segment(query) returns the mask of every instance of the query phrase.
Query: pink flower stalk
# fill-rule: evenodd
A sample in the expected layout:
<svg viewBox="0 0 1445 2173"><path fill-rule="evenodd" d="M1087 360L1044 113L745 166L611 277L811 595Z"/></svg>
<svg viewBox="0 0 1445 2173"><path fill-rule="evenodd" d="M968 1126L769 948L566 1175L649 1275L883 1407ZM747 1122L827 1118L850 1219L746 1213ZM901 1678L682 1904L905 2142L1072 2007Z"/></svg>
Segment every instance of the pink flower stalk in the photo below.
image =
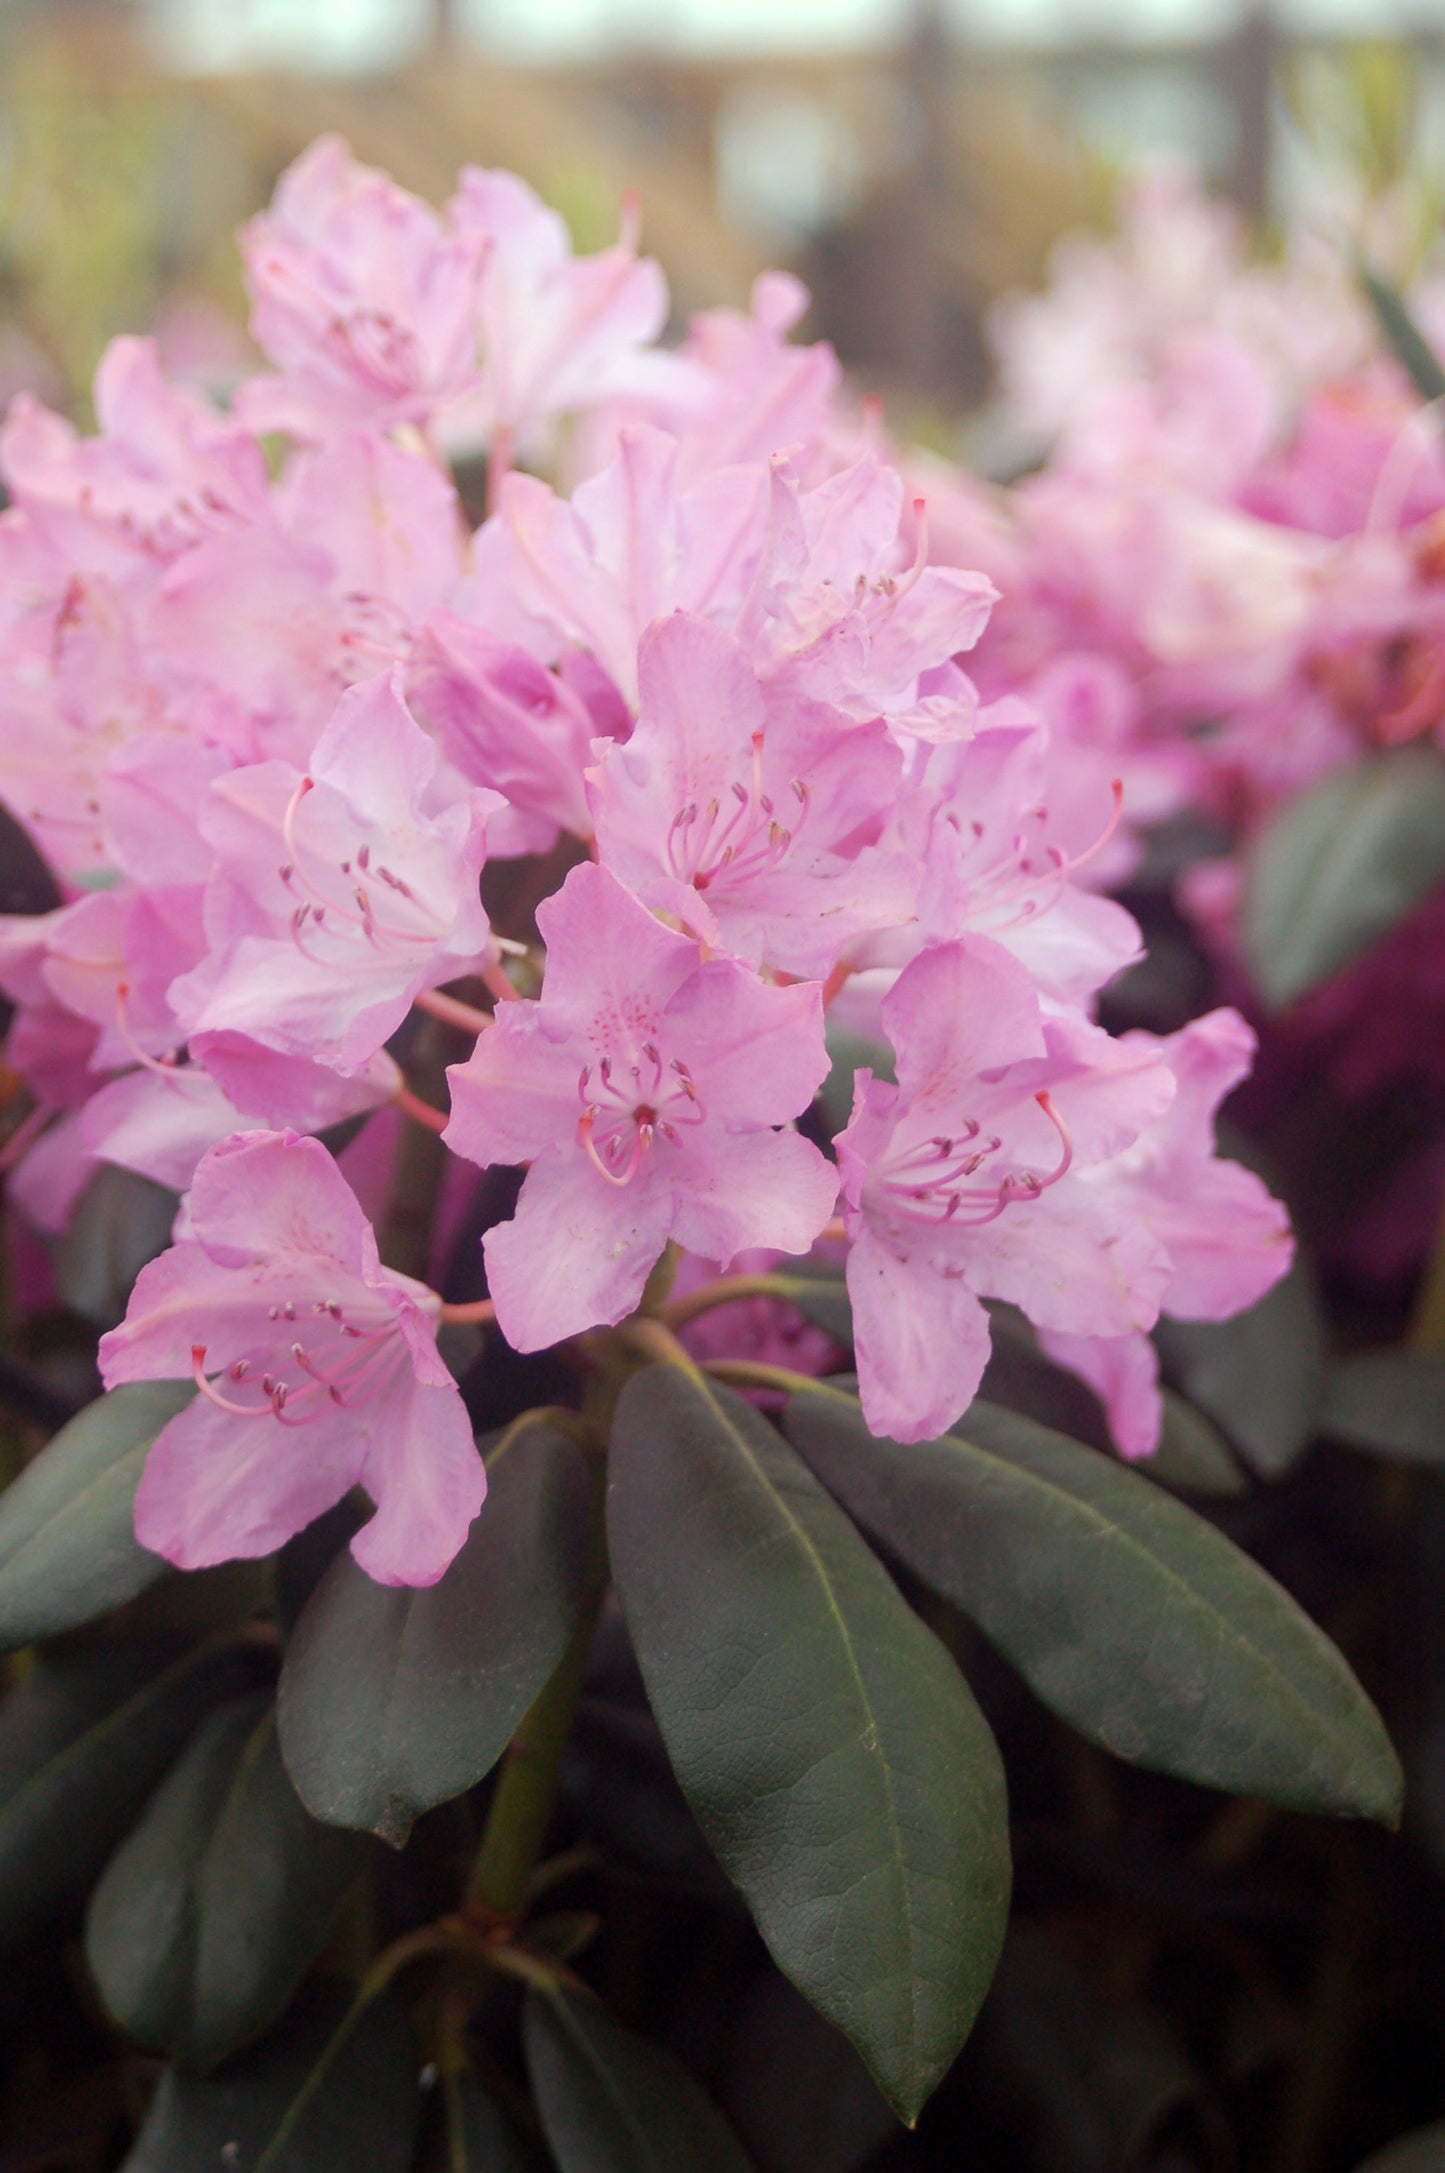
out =
<svg viewBox="0 0 1445 2173"><path fill-rule="evenodd" d="M189 1236L140 1271L124 1322L101 1340L100 1359L104 1383L194 1377L200 1394L156 1437L136 1497L136 1531L141 1543L185 1569L269 1553L359 1485L372 1497L377 1512L351 1543L356 1561L382 1584L427 1585L438 1580L458 1551L485 1494L485 1474L459 1394L434 1345L441 1302L424 1286L379 1265L370 1225L320 1143L288 1133L252 1132L224 1141L202 1159L191 1195Z"/></svg>
<svg viewBox="0 0 1445 2173"><path fill-rule="evenodd" d="M469 391L477 384L476 320L486 243L474 233L447 233L434 212L377 171L357 164L339 136L319 138L282 176L269 211L252 220L241 235L255 340L286 375L249 380L235 403L243 419L256 431L281 429L315 440L357 425L425 424L438 406Z"/></svg>
<svg viewBox="0 0 1445 2173"><path fill-rule="evenodd" d="M427 811L436 762L434 747L406 709L399 670L345 694L303 774L277 762L231 772L217 781L201 826L217 857L205 908L211 955L170 992L201 1062L215 1033L237 1033L288 1056L309 1058L348 1073L364 1067L404 1018L415 995L487 961L491 941L477 886L485 851L486 818L500 803L497 795L474 791L434 816Z"/></svg>
<svg viewBox="0 0 1445 2173"><path fill-rule="evenodd" d="M907 855L879 850L883 816L901 789L903 760L881 724L845 729L835 713L792 697L766 698L743 644L703 619L677 613L649 629L640 646L640 719L626 744L602 746L589 786L601 859L641 900L746 962L822 979L854 936L908 919L917 890L917 869Z"/></svg>
<svg viewBox="0 0 1445 2173"><path fill-rule="evenodd" d="M828 1069L817 986L772 987L726 958L703 959L696 943L659 924L603 867L578 867L537 914L549 955L540 1001L505 1005L466 1063L449 1071L453 1114L445 1137L458 1152L481 1164L531 1162L515 1217L484 1240L488 1282L501 1328L516 1349L533 1351L632 1311L667 1240L724 1265L749 1246L805 1252L830 1217L837 1175L816 1148L784 1127L807 1106Z"/></svg>
<svg viewBox="0 0 1445 2173"><path fill-rule="evenodd" d="M1097 1335L1121 1335L1152 1325L1169 1281L1169 1259L1162 1243L1080 1176L1124 1151L1168 1107L1175 1081L1151 1048L1120 1046L1077 1015L1049 1015L1024 967L989 941L970 938L925 949L904 971L882 1006L883 1023L897 1055L897 1085L858 1073L852 1121L836 1142L850 1252L847 1270L864 1411L874 1432L914 1440L942 1432L969 1405L988 1357L989 1331L983 1296L1013 1301L1039 1325Z"/></svg>

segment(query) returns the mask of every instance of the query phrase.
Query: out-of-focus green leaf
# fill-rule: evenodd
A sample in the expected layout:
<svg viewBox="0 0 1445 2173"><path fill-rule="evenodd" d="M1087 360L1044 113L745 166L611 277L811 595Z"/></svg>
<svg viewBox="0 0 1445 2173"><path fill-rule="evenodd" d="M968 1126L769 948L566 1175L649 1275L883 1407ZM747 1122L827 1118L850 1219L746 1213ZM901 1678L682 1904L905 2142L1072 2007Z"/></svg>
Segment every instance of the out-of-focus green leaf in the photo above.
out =
<svg viewBox="0 0 1445 2173"><path fill-rule="evenodd" d="M384 1996L357 2011L332 1998L310 2002L269 2037L205 2079L172 2067L163 2075L141 2132L120 2173L299 2173L409 2173L420 2117L419 2060L405 2013L395 2001Z"/></svg>
<svg viewBox="0 0 1445 2173"><path fill-rule="evenodd" d="M1138 1467L1150 1477L1171 1488L1215 1498L1236 1497L1248 1490L1248 1482L1219 1431L1184 1398L1166 1388L1163 1392L1163 1420L1159 1447Z"/></svg>
<svg viewBox="0 0 1445 2173"><path fill-rule="evenodd" d="M1398 290L1368 266L1361 266L1357 276L1390 348L1424 401L1432 403L1445 397L1445 369L1421 331Z"/></svg>
<svg viewBox="0 0 1445 2173"><path fill-rule="evenodd" d="M853 1336L851 1309L842 1270L823 1263L800 1262L779 1267L776 1279L782 1287L780 1293L809 1321L822 1328L842 1346L851 1347Z"/></svg>
<svg viewBox="0 0 1445 2173"><path fill-rule="evenodd" d="M490 1770L561 1656L578 1614L585 1567L588 1481L581 1451L571 1435L544 1413L534 1413L509 1428L488 1454L489 1494L461 1552L437 1586L419 1590L378 1585L346 1555L338 1556L309 1601L287 1650L279 1694L280 1744L295 1787L314 1816L330 1824L367 1828L400 1846L420 1812L462 1793Z"/></svg>
<svg viewBox="0 0 1445 2173"><path fill-rule="evenodd" d="M609 1539L617 1590L668 1754L698 1821L784 1972L856 2045L894 2109L911 2122L964 2040L987 1988L1003 1935L1009 1880L1004 1784L996 1746L959 1673L855 1531L767 1421L744 1401L672 1366L651 1366L630 1379L617 1406L609 1471Z"/></svg>
<svg viewBox="0 0 1445 2173"><path fill-rule="evenodd" d="M121 1321L139 1268L168 1247L179 1202L175 1194L137 1173L101 1163L81 1196L55 1258L55 1279L60 1296L75 1311L100 1328L108 1329Z"/></svg>
<svg viewBox="0 0 1445 2173"><path fill-rule="evenodd" d="M281 1763L268 1696L236 1700L208 1716L107 1869L91 1898L86 1925L86 1956L110 2013L129 2035L191 2067L208 2069L267 2028L283 2010L325 1938L340 1902L365 1857L364 1838L314 1821L299 1802Z"/></svg>
<svg viewBox="0 0 1445 2173"><path fill-rule="evenodd" d="M244 1654L197 1649L165 1665L151 1641L106 1647L89 1655L43 1658L0 1708L0 1949L17 1945L52 1914L78 1903L199 1720L215 1703L250 1687L255 1674Z"/></svg>
<svg viewBox="0 0 1445 2173"><path fill-rule="evenodd" d="M1357 2173L1445 2173L1445 2120L1403 2136L1373 2154L1357 2168Z"/></svg>
<svg viewBox="0 0 1445 2173"><path fill-rule="evenodd" d="M1445 760L1433 746L1416 743L1337 771L1290 802L1257 839L1249 862L1242 920L1246 953L1257 988L1269 1006L1284 1008L1362 953L1411 913L1445 878Z"/></svg>
<svg viewBox="0 0 1445 2173"><path fill-rule="evenodd" d="M141 1471L154 1436L196 1393L190 1383L157 1382L123 1386L93 1402L58 1433L0 1497L0 1648L8 1649L56 1635L127 1601L166 1572L165 1561L140 1547L133 1534L133 1502Z"/></svg>
<svg viewBox="0 0 1445 2173"><path fill-rule="evenodd" d="M1304 1261L1300 1261L1257 1305L1230 1320L1214 1323L1162 1320L1155 1332L1164 1364L1190 1402L1214 1420L1260 1476L1276 1480L1292 1467L1316 1430L1323 1398L1327 1353L1326 1331L1312 1273Z"/></svg>
<svg viewBox="0 0 1445 2173"><path fill-rule="evenodd" d="M1320 1429L1337 1439L1367 1450L1430 1464L1445 1464L1445 1356L1406 1350L1388 1350L1363 1354L1337 1363L1328 1374Z"/></svg>
<svg viewBox="0 0 1445 2173"><path fill-rule="evenodd" d="M970 1615L1047 1703L1091 1740L1133 1762L1306 1810L1369 1816L1392 1826L1398 1819L1402 1784L1399 1764L1378 1715L1335 1648L1271 1578L1200 1517L1128 1468L1017 1415L976 1402L954 1432L936 1441L907 1445L874 1439L854 1401L823 1387L790 1400L785 1429L826 1483L909 1567Z"/></svg>
<svg viewBox="0 0 1445 2173"><path fill-rule="evenodd" d="M751 2173L750 2161L725 2120L699 2086L664 2052L633 2035L593 2001L558 1988L545 1991L529 1987L524 2008L524 2038L529 2075L546 2137L561 2173Z"/></svg>

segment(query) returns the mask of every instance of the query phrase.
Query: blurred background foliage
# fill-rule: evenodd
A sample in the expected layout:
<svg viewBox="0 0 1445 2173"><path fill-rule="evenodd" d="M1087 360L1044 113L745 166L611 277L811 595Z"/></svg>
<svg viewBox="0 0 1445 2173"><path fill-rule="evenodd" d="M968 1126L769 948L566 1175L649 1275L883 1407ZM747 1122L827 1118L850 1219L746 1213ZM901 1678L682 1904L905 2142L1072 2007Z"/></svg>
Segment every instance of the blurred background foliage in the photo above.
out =
<svg viewBox="0 0 1445 2173"><path fill-rule="evenodd" d="M1421 185L1445 92L1444 26L1422 17L1408 41L1353 43L1322 26L1348 18L1348 0L1295 0L1287 22L1255 9L1232 18L1209 0L1156 0L1146 9L1039 0L848 0L828 12L791 0L749 41L750 9L702 0L682 9L539 0L521 40L510 7L420 0L188 0L0 0L0 397L26 384L81 414L94 361L114 332L158 328L171 367L223 387L246 360L232 234L308 140L331 128L418 193L442 198L462 162L513 167L563 210L584 248L612 233L624 188L641 195L645 240L669 273L679 322L694 308L744 301L754 275L772 262L791 263L815 290L811 332L827 337L900 416L936 439L986 392L985 310L998 294L1036 281L1062 232L1107 221L1117 172L1146 156L1186 158L1261 219L1330 201L1341 168L1377 197L1415 189L1417 241L1433 221L1439 193Z"/></svg>

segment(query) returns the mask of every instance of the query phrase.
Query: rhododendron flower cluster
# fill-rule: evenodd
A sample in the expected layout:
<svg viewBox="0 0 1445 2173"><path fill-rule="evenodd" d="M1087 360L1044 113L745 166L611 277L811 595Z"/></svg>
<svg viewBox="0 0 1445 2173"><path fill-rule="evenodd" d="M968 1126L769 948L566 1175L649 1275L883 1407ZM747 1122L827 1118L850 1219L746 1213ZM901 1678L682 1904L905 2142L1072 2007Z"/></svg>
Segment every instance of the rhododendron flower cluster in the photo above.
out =
<svg viewBox="0 0 1445 2173"><path fill-rule="evenodd" d="M0 984L16 1007L6 1054L31 1103L8 1148L13 1196L41 1231L62 1231L101 1162L141 1172L183 1194L172 1248L146 1266L100 1356L105 1382L194 1378L198 1394L156 1441L136 1509L141 1540L186 1566L267 1551L358 1484L376 1504L353 1552L382 1582L434 1582L462 1544L485 1480L435 1334L443 1319L487 1316L521 1353L587 1338L659 1298L679 1255L691 1315L712 1277L758 1252L845 1260L863 1405L873 1431L910 1441L943 1431L969 1406L989 1354L987 1299L1011 1301L1104 1397L1125 1453L1147 1453L1159 1428L1151 1329L1161 1313L1216 1320L1258 1299L1289 1262L1285 1219L1255 1176L1213 1158L1214 1109L1250 1063L1250 1030L1220 1011L1167 1038L1104 1031L1097 992L1141 947L1130 915L1097 892L1130 834L1179 784L1116 717L1140 696L1114 645L1086 640L1111 581L1149 635L1163 703L1278 700L1278 655L1324 691L1320 628L1345 589L1360 637L1430 598L1428 574L1368 605L1323 544L1224 494L1180 561L1162 549L1175 503L1121 484L1117 519L1097 530L1097 479L1062 470L1030 502L1028 546L956 551L957 503L934 508L845 400L830 351L788 342L803 299L781 276L660 350L666 290L630 231L597 257L574 257L559 221L510 175L469 172L438 214L325 140L303 156L241 239L264 372L222 413L165 381L145 341L117 341L99 369L93 439L22 398L0 434L11 507L0 522L0 794L54 871L55 910L0 924ZM526 1171L514 1212L485 1234L486 1301L454 1303L388 1265L327 1140L391 1105L446 1138L454 1184L499 1165ZM490 513L471 534L445 459L453 447L487 451ZM454 1040L449 1114L414 1065L419 1027ZM1173 423L1121 416L1119 466ZM862 1039L850 1113L828 1125L819 1090L844 1085ZM1056 601L1082 553L1098 604ZM1275 464L1272 487L1301 504L1308 479ZM1329 655L1354 656L1336 616Z"/></svg>
<svg viewBox="0 0 1445 2173"><path fill-rule="evenodd" d="M953 473L938 473L931 515L934 554L988 569L1003 593L970 668L981 689L1034 699L1060 738L1082 752L1112 748L1137 818L1200 807L1245 841L1305 787L1382 749L1445 733L1445 457L1434 421L1380 333L1345 244L1297 232L1282 263L1252 264L1244 220L1175 173L1144 173L1124 192L1116 238L1073 237L1060 248L1048 290L999 305L994 320L1004 427L1040 458L1020 483L994 491ZM1236 874L1215 869L1185 894L1211 932L1221 934L1235 905ZM1445 335L1440 281L1424 278L1409 298L1424 333Z"/></svg>
<svg viewBox="0 0 1445 2173"><path fill-rule="evenodd" d="M1172 894L1227 988L1269 1031L1252 1110L1264 1130L1313 1081L1367 1122L1389 1093L1411 1097L1414 1149L1371 1171L1368 1200L1321 1218L1320 1243L1349 1272L1397 1288L1432 1240L1442 1185L1437 1099L1445 1040L1438 960L1445 841L1445 462L1436 400L1445 326L1438 262L1400 281L1417 360L1378 305L1399 249L1400 205L1356 203L1332 235L1299 227L1274 262L1253 262L1245 221L1176 173L1138 175L1122 194L1118 233L1063 242L1045 292L999 304L993 324L1001 384L996 420L1032 464L1019 481L997 488L940 467L920 467L934 556L989 571L1001 595L968 666L988 710L1021 698L1048 720L1057 808L1109 763L1125 784L1125 822L1089 880L1118 887L1139 864L1138 824L1183 816ZM1291 933L1267 899L1300 900Z"/></svg>

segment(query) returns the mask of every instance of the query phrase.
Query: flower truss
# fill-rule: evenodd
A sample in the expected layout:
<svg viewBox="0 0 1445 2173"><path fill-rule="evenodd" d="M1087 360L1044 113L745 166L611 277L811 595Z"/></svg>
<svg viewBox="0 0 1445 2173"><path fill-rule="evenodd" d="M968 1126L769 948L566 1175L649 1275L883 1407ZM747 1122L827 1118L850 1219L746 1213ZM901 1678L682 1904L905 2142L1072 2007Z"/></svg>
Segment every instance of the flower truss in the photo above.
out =
<svg viewBox="0 0 1445 2173"><path fill-rule="evenodd" d="M1098 988L1140 949L1133 922L1089 885L1135 813L1103 733L1088 774L1057 718L1065 694L982 696L962 664L999 608L1009 648L1029 593L931 558L929 511L843 400L828 350L789 345L786 282L764 283L751 315L702 318L677 353L656 349L664 290L633 242L575 259L556 220L511 176L470 171L440 216L326 139L301 159L242 238L256 337L270 364L222 413L163 377L147 342L119 340L100 366L94 439L21 398L0 439L12 507L0 525L0 791L55 873L61 903L0 927L0 982L16 1007L8 1051L33 1107L12 1149L14 1194L42 1230L62 1230L99 1162L136 1170L188 1195L174 1249L145 1270L101 1360L106 1383L195 1374L204 1396L160 1436L138 1508L142 1538L183 1565L268 1550L359 1480L378 1507L357 1554L380 1578L425 1583L444 1570L482 1493L460 1466L433 1334L443 1306L377 1263L374 1240L319 1134L396 1101L466 1164L526 1169L515 1213L485 1237L485 1271L500 1332L527 1353L625 1319L669 1246L725 1272L738 1255L843 1246L865 1412L900 1441L941 1431L970 1405L989 1353L986 1299L1012 1300L1107 1399L1125 1452L1147 1454L1158 1433L1149 1330L1163 1310L1216 1319L1255 1300L1288 1264L1286 1224L1253 1176L1212 1159L1213 1108L1249 1063L1248 1030L1222 1013L1169 1040L1110 1037L1091 1016ZM452 1070L450 1121L404 1081L412 1015L429 1013L475 1038ZM833 1013L873 1051L834 1150L817 1120ZM489 447L492 514L468 534L439 446ZM480 896L515 897L523 866L536 912L493 926ZM290 456L269 476L260 432L285 432Z"/></svg>

